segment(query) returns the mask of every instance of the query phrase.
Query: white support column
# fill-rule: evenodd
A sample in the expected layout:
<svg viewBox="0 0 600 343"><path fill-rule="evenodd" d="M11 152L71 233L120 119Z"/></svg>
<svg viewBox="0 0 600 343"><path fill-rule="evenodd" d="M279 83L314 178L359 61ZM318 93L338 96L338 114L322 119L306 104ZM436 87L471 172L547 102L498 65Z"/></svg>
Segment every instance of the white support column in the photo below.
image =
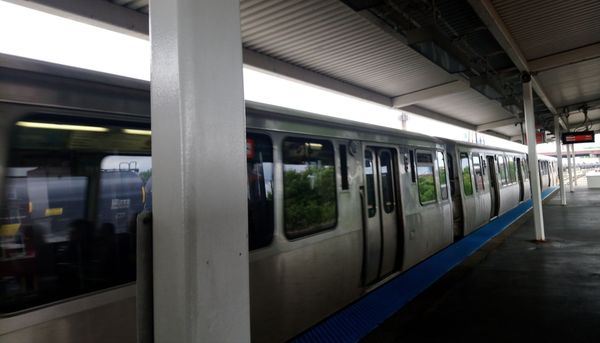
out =
<svg viewBox="0 0 600 343"><path fill-rule="evenodd" d="M575 186L579 185L577 179L578 181L577 169L576 160L575 145L573 144L571 144L571 155L573 162L572 161L573 169L574 181L573 181Z"/></svg>
<svg viewBox="0 0 600 343"><path fill-rule="evenodd" d="M569 189L571 193L574 192L573 187L573 172L571 154L571 148L572 144L566 144L567 152L568 167L569 185Z"/></svg>
<svg viewBox="0 0 600 343"><path fill-rule="evenodd" d="M562 151L561 140L561 133L559 119L558 117L555 117L555 129L556 149L557 163L560 191L561 203L564 207L566 204L566 195L564 182L563 175Z"/></svg>
<svg viewBox="0 0 600 343"><path fill-rule="evenodd" d="M529 158L529 167L531 180L532 196L535 231L536 240L541 241L545 240L541 192L538 160L536 148L536 144L535 119L533 107L533 102L531 77L528 73L523 73L522 82L523 80L523 96L525 119L526 132Z"/></svg>
<svg viewBox="0 0 600 343"><path fill-rule="evenodd" d="M245 138L245 117L242 76L242 53L239 0L152 0L150 17L152 53L151 96L152 108L154 276L155 342L250 342L246 175Z"/></svg>

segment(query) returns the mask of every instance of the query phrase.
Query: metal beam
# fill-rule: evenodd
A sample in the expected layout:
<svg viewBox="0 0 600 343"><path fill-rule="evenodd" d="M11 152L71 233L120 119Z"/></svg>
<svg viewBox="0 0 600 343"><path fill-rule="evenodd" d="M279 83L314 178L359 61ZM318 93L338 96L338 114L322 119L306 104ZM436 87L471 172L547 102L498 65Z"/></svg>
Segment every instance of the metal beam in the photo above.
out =
<svg viewBox="0 0 600 343"><path fill-rule="evenodd" d="M489 130L494 128L512 125L522 122L522 121L513 117L510 118L501 120L488 123L479 125L476 126L476 131L480 132L483 131Z"/></svg>
<svg viewBox="0 0 600 343"><path fill-rule="evenodd" d="M494 131L483 131L485 132L480 132L487 135L492 136L503 139L510 141L512 137L498 133Z"/></svg>
<svg viewBox="0 0 600 343"><path fill-rule="evenodd" d="M571 147L573 147L573 144L566 144L567 152L568 167L569 187L570 192L572 193L574 192L573 185L573 171L572 152Z"/></svg>
<svg viewBox="0 0 600 343"><path fill-rule="evenodd" d="M468 0L474 10L507 54L511 60L520 71L530 73L530 68L527 60L514 39L490 0ZM556 109L535 77L531 76L531 84L533 89L552 114L558 114ZM561 117L560 125L567 130L567 125Z"/></svg>
<svg viewBox="0 0 600 343"><path fill-rule="evenodd" d="M13 3L78 21L120 32L136 36L144 39L148 39L149 27L148 15L104 0L6 0Z"/></svg>
<svg viewBox="0 0 600 343"><path fill-rule="evenodd" d="M541 72L567 65L582 62L600 57L600 43L596 43L590 45L570 50L547 56L527 61L532 72Z"/></svg>
<svg viewBox="0 0 600 343"><path fill-rule="evenodd" d="M457 80L417 91L405 94L392 98L392 106L398 108L418 103L452 94L463 92L470 88L468 82L461 80Z"/></svg>
<svg viewBox="0 0 600 343"><path fill-rule="evenodd" d="M152 2L152 67L151 102L153 170L154 324L155 342L250 342L250 321L248 235L246 155L244 151L246 141L239 0L161 0Z"/></svg>
<svg viewBox="0 0 600 343"><path fill-rule="evenodd" d="M598 108L600 108L600 99L595 99L589 101L571 104L562 106L562 109L567 111L563 111L563 113L574 113L579 112L581 108L585 106L587 107L589 111L594 110Z"/></svg>
<svg viewBox="0 0 600 343"><path fill-rule="evenodd" d="M429 110L419 106L414 105L411 105L399 108L404 111L426 117L432 119L444 122L460 127L475 131L476 130L476 126L454 118Z"/></svg>

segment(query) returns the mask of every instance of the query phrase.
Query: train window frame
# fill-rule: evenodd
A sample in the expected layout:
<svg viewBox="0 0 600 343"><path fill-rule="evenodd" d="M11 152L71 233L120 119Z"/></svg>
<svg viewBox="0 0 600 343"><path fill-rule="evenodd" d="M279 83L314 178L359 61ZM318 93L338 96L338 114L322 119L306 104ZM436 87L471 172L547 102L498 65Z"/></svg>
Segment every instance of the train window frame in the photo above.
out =
<svg viewBox="0 0 600 343"><path fill-rule="evenodd" d="M419 202L422 206L426 206L438 203L438 198L436 186L436 181L438 178L435 174L435 167L434 156L433 151L429 150L416 150L415 153L416 166L417 192L419 198ZM431 168L431 173L433 180L433 190L435 194L431 200L423 201L422 197L421 188L419 181L422 175L418 172L420 167ZM430 162L419 162L419 155L428 155L430 159Z"/></svg>
<svg viewBox="0 0 600 343"><path fill-rule="evenodd" d="M484 168L481 156L479 153L472 153L471 159L472 165L474 182L475 186L475 190L478 194L485 191L485 184L484 179L483 168ZM482 182L480 183L478 182L478 178Z"/></svg>
<svg viewBox="0 0 600 343"><path fill-rule="evenodd" d="M460 171L461 169L460 175L462 175L462 191L465 196L473 196L475 193L473 185L473 181L471 163L470 153L466 152L460 152L459 155L460 167ZM465 182L465 166L463 166L463 160L467 160L467 169L469 176L470 192L468 193L466 188L467 184Z"/></svg>
<svg viewBox="0 0 600 343"><path fill-rule="evenodd" d="M281 149L280 156L280 160L282 165L281 169L283 173L282 178L282 188L283 199L282 203L283 233L288 240L293 241L336 229L339 222L338 193L337 168L336 163L338 151L333 140L322 137L306 135L289 135L282 138L280 142ZM285 144L290 141L305 142L302 144L321 144L321 147L328 146L331 148L331 166L333 174L333 191L334 211L333 222L328 225L318 226L312 229L300 230L296 230L299 232L290 232L286 226L286 204L289 204L289 196L286 196L286 154Z"/></svg>
<svg viewBox="0 0 600 343"><path fill-rule="evenodd" d="M436 163L438 171L437 171L440 189L439 195L442 201L448 200L450 191L449 192L448 179L448 164L446 160L446 152L441 150L436 150ZM443 169L443 174L444 178L442 180L442 172L440 166L440 156Z"/></svg>
<svg viewBox="0 0 600 343"><path fill-rule="evenodd" d="M250 252L260 249L266 248L272 245L275 239L276 225L276 201L275 197L277 186L277 176L275 164L275 145L273 137L268 132L255 130L246 130L246 149L248 149L248 138L254 138L257 136L268 140L270 147L272 168L271 175L272 178L271 183L271 216L270 220L271 230L269 239L263 241L259 241L258 245L252 246L252 241L250 215L250 208L248 208L248 247ZM250 194L248 194L248 207L250 207ZM247 150L247 165L249 156ZM248 190L250 187L248 184L247 186Z"/></svg>

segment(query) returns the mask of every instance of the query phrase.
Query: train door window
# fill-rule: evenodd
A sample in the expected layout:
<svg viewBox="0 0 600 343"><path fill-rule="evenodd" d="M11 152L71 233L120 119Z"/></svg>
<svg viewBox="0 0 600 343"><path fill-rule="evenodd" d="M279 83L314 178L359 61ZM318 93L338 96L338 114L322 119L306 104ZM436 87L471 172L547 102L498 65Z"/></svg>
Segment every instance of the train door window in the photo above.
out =
<svg viewBox="0 0 600 343"><path fill-rule="evenodd" d="M455 183L455 175L453 158L451 154L447 153L446 155L448 163L448 171L450 182L450 186L451 196L455 195L456 188Z"/></svg>
<svg viewBox="0 0 600 343"><path fill-rule="evenodd" d="M441 196L442 200L448 199L448 189L446 171L447 170L444 156L444 152L438 151L437 154L438 176L439 176L440 188Z"/></svg>
<svg viewBox="0 0 600 343"><path fill-rule="evenodd" d="M437 200L436 189L434 175L434 171L433 158L431 152L417 151L417 175L419 198L420 203L424 205L436 202Z"/></svg>
<svg viewBox="0 0 600 343"><path fill-rule="evenodd" d="M481 158L479 154L473 154L472 156L473 170L475 182L475 186L477 191L480 192L484 190L484 182L481 163Z"/></svg>
<svg viewBox="0 0 600 343"><path fill-rule="evenodd" d="M409 153L410 164L411 172L411 180L414 184L416 181L416 175L415 166L414 151L410 150Z"/></svg>
<svg viewBox="0 0 600 343"><path fill-rule="evenodd" d="M460 157L461 167L463 179L463 188L465 195L472 195L473 193L473 187L470 168L469 157L467 153L460 153Z"/></svg>
<svg viewBox="0 0 600 343"><path fill-rule="evenodd" d="M524 180L528 181L529 179L529 167L526 159L523 159L521 163L522 163L523 168Z"/></svg>
<svg viewBox="0 0 600 343"><path fill-rule="evenodd" d="M547 169L548 163L547 161L542 161L541 164L541 174L543 175L547 175L548 173Z"/></svg>
<svg viewBox="0 0 600 343"><path fill-rule="evenodd" d="M383 199L383 205L385 213L392 213L395 207L394 190L395 192L393 177L394 179L393 170L393 159L391 154L389 150L382 150L379 154L380 173L381 183L381 191Z"/></svg>
<svg viewBox="0 0 600 343"><path fill-rule="evenodd" d="M347 150L346 145L339 145L340 163L341 182L341 186L342 190L348 190L349 188L348 172L347 157Z"/></svg>
<svg viewBox="0 0 600 343"><path fill-rule="evenodd" d="M508 181L506 169L505 157L503 155L499 155L498 158L498 167L500 179L502 185L507 185Z"/></svg>
<svg viewBox="0 0 600 343"><path fill-rule="evenodd" d="M291 239L315 233L335 227L337 220L337 211L334 154L333 145L329 141L305 138L286 138L283 143L282 153L284 174L283 180L284 190L284 224L286 236Z"/></svg>
<svg viewBox="0 0 600 343"><path fill-rule="evenodd" d="M249 249L252 250L267 246L272 242L274 231L274 213L273 190L273 151L272 142L269 136L263 134L251 133L247 133L246 140L247 163L248 215L248 229Z"/></svg>
<svg viewBox="0 0 600 343"><path fill-rule="evenodd" d="M374 159L373 154L371 150L365 150L365 154L364 158L365 162L365 171L367 194L367 207L368 217L371 218L375 216L377 212L376 206L375 183L375 178L374 171L375 173Z"/></svg>
<svg viewBox="0 0 600 343"><path fill-rule="evenodd" d="M508 174L509 182L512 183L516 183L517 181L516 172L516 168L515 161L513 156L509 156L511 157L508 157Z"/></svg>
<svg viewBox="0 0 600 343"><path fill-rule="evenodd" d="M151 137L147 135L136 135L126 132L123 128L143 128L136 124L132 125L103 119L96 121L89 117L83 122L65 121L63 116L35 115L22 122L17 122L11 133L6 182L14 191L5 195L0 210L0 264L1 268L0 287L0 313L10 313L135 281L136 269L135 238L135 217L143 209L144 195L140 158L146 159L149 167ZM128 157L108 156L122 153L137 155Z"/></svg>

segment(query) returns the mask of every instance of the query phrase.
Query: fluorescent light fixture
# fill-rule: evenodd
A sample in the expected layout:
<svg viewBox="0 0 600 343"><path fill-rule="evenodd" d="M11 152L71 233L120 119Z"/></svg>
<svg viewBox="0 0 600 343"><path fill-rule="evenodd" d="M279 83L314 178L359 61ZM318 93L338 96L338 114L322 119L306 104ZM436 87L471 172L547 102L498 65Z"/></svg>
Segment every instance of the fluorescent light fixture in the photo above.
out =
<svg viewBox="0 0 600 343"><path fill-rule="evenodd" d="M146 40L62 17L41 11L0 0L0 36L0 53L12 55L66 65L139 79L150 80L150 42Z"/></svg>
<svg viewBox="0 0 600 343"><path fill-rule="evenodd" d="M151 136L151 134L152 134L150 130L129 129L123 129L122 131L127 134L136 135L142 135Z"/></svg>
<svg viewBox="0 0 600 343"><path fill-rule="evenodd" d="M106 132L110 130L108 128L91 126L72 125L64 124L58 124L37 122L19 121L15 124L18 126L29 128L49 129L62 130L78 131L101 132Z"/></svg>

